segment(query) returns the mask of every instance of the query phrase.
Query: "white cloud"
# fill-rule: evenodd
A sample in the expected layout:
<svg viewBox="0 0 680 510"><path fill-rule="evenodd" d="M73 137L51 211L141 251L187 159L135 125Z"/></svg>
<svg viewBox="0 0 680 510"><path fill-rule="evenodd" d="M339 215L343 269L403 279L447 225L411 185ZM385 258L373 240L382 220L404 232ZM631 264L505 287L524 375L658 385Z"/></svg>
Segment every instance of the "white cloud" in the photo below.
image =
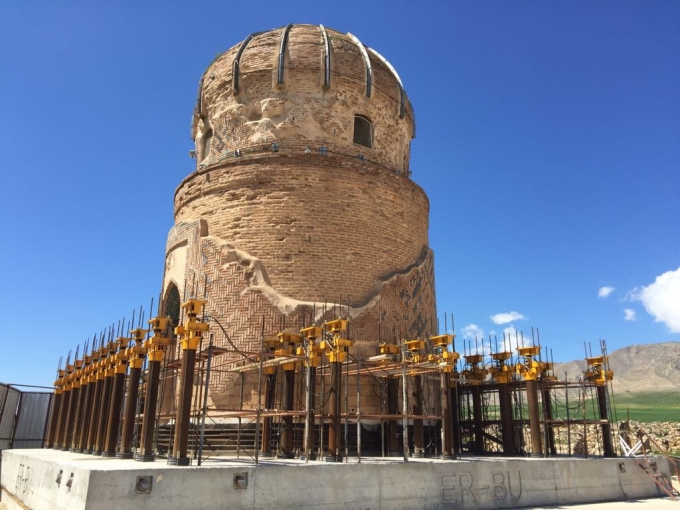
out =
<svg viewBox="0 0 680 510"><path fill-rule="evenodd" d="M598 297L601 298L605 298L609 296L615 289L615 287L609 286L602 286L598 291Z"/></svg>
<svg viewBox="0 0 680 510"><path fill-rule="evenodd" d="M462 329L462 337L466 339L484 338L485 334L483 329L473 323L466 326Z"/></svg>
<svg viewBox="0 0 680 510"><path fill-rule="evenodd" d="M656 322L663 322L669 329L672 333L680 333L680 268L675 270L666 272L656 277L655 281L650 285L634 290L631 296L632 300L641 302L649 314L653 316Z"/></svg>
<svg viewBox="0 0 680 510"><path fill-rule="evenodd" d="M489 317L491 321L495 323L500 325L505 324L512 322L516 320L524 320L527 318L520 313L514 311L504 313L500 313L493 315Z"/></svg>
<svg viewBox="0 0 680 510"><path fill-rule="evenodd" d="M513 325L511 325L503 330L504 344L504 350L513 352L518 345L523 346L527 345L528 339L523 337L523 334L519 331L515 329Z"/></svg>
<svg viewBox="0 0 680 510"><path fill-rule="evenodd" d="M624 320L627 321L636 321L636 314L635 310L627 308L625 309L624 310Z"/></svg>

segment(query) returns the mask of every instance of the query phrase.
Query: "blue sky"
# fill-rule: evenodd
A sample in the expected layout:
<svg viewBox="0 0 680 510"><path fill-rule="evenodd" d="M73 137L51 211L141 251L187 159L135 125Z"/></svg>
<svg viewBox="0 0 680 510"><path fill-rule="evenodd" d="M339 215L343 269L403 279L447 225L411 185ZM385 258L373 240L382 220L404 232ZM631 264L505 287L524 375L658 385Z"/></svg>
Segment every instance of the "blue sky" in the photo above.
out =
<svg viewBox="0 0 680 510"><path fill-rule="evenodd" d="M191 171L189 124L199 77L212 58L254 32L293 23L318 23L354 34L384 55L397 69L417 113L418 135L412 144L412 178L425 189L431 201L430 240L435 256L439 315L454 312L458 336L495 333L513 327L530 336L531 326L540 328L542 344L552 347L556 361L583 357L583 343L607 339L610 350L630 344L680 340L680 238L677 227L680 192L680 2L575 1L329 2L60 2L8 0L0 4L0 146L3 188L0 302L0 382L51 384L58 357L160 293L165 238L171 225L174 187Z"/></svg>

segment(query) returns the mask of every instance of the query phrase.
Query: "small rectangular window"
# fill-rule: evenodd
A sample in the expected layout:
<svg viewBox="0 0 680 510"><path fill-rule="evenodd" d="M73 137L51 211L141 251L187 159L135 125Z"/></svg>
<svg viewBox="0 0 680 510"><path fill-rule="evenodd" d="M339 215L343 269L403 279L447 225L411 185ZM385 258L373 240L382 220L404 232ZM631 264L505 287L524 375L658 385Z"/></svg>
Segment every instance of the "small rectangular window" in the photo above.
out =
<svg viewBox="0 0 680 510"><path fill-rule="evenodd" d="M372 148L372 139L373 135L372 130L372 122L367 118L360 115L355 115L354 120L354 134L353 139L354 143L370 148Z"/></svg>

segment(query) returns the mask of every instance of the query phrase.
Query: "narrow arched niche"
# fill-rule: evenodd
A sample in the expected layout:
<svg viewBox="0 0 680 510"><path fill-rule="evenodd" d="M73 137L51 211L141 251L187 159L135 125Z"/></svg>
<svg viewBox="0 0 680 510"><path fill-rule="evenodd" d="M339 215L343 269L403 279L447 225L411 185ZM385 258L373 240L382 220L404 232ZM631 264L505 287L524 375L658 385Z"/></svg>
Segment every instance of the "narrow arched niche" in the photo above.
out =
<svg viewBox="0 0 680 510"><path fill-rule="evenodd" d="M164 305L163 307L165 315L170 318L174 327L179 324L180 310L180 305L181 305L178 287L172 282L166 291Z"/></svg>

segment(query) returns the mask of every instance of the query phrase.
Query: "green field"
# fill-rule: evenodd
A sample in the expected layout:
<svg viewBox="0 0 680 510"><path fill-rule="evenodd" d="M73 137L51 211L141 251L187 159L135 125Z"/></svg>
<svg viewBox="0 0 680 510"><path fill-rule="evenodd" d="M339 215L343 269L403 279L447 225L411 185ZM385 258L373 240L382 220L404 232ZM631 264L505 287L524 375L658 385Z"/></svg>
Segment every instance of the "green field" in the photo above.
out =
<svg viewBox="0 0 680 510"><path fill-rule="evenodd" d="M629 409L631 420L649 423L656 421L671 421L680 422L680 392L647 392L645 393L623 393L615 394L615 402L612 402L612 413L614 410L614 403L616 408L616 417L619 422L627 419Z"/></svg>

